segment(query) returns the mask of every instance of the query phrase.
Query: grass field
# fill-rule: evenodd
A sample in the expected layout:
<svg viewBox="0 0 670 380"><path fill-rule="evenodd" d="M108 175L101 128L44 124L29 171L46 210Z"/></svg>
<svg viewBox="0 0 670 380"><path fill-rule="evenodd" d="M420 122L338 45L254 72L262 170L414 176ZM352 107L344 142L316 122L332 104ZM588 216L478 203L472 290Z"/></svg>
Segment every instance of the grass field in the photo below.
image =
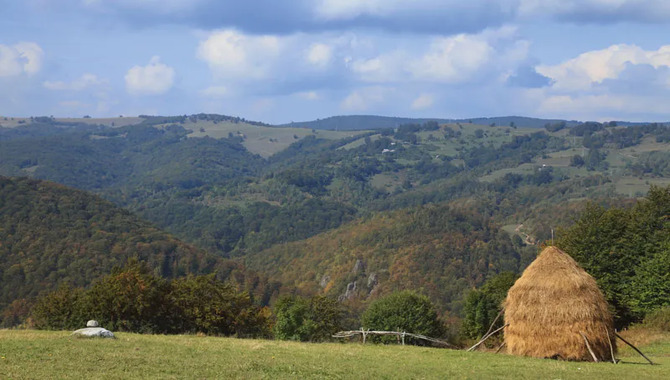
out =
<svg viewBox="0 0 670 380"><path fill-rule="evenodd" d="M45 378L76 379L110 378L115 379L222 378L268 379L297 378L393 379L402 378L444 379L448 378L471 379L657 379L670 378L670 336L657 337L641 348L659 365L651 366L628 350L622 350L620 355L622 362L616 365L609 363L578 363L517 357L501 354L391 345L331 344L316 344L190 336L159 336L118 333L115 340L71 338L68 332L54 332L23 330L0 330L0 379L41 379Z"/></svg>
<svg viewBox="0 0 670 380"><path fill-rule="evenodd" d="M194 131L188 135L191 137L202 137L207 136L215 138L222 138L227 137L231 134L243 138L243 144L247 150L263 157L268 157L285 149L293 143L309 135L315 135L319 138L335 140L354 136L365 131L347 131L341 132L335 131L317 130L313 131L306 128L286 128L258 126L242 122L235 123L231 122L220 122L214 123L210 121L204 121L200 120L194 123L189 120L182 125L185 129Z"/></svg>

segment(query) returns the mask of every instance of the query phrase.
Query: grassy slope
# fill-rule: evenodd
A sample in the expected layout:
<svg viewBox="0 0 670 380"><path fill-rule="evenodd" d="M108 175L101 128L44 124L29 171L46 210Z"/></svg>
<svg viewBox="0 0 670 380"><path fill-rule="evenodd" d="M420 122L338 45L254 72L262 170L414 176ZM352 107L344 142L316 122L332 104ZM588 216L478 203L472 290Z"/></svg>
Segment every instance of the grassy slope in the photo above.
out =
<svg viewBox="0 0 670 380"><path fill-rule="evenodd" d="M645 360L626 349L621 352L622 363L615 365L607 363L579 363L516 357L500 354L390 345L386 346L351 344L317 344L189 336L157 336L117 333L117 340L79 339L71 338L68 332L56 332L16 330L0 330L0 378L24 379L29 378L69 378L73 379L106 378L140 379L165 378L380 378L447 378L574 379L670 378L670 336L664 335L663 340L641 348L660 366L639 365Z"/></svg>
<svg viewBox="0 0 670 380"><path fill-rule="evenodd" d="M196 122L187 121L182 125L185 129L194 131L188 137L202 137L207 136L215 138L226 138L231 133L235 136L244 137L243 145L252 153L261 155L263 157L268 157L285 149L291 144L309 135L315 135L319 138L331 139L334 140L349 137L362 132L363 131L346 131L342 132L330 131L315 131L305 128L285 128L258 126L242 122L235 123L231 122L215 122L199 120Z"/></svg>

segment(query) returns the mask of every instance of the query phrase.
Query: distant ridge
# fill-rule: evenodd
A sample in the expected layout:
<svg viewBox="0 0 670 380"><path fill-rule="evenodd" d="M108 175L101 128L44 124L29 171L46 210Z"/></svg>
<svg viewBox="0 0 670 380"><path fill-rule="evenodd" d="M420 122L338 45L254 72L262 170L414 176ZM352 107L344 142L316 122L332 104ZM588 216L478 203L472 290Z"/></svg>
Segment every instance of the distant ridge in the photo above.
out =
<svg viewBox="0 0 670 380"><path fill-rule="evenodd" d="M564 122L569 126L574 126L581 122L574 120L550 119L546 119L516 116L490 117L484 117L461 119L427 118L416 118L394 117L370 115L345 115L343 116L335 116L311 121L295 122L279 125L281 127L295 127L310 128L320 130L359 130L374 129L395 128L402 124L415 123L423 123L429 121L436 121L439 123L468 123L488 125L494 124L500 126L509 126L513 125L518 127L533 128L542 128L545 124L550 123ZM625 124L630 124L626 122L619 122Z"/></svg>

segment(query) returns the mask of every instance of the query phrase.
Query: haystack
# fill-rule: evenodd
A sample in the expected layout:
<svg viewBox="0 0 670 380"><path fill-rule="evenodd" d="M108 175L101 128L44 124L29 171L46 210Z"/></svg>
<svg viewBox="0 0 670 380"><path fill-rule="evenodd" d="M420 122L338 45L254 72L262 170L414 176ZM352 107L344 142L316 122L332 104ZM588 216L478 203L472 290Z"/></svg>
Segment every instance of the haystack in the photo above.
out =
<svg viewBox="0 0 670 380"><path fill-rule="evenodd" d="M615 337L612 317L608 309L608 305L594 278L584 271L569 255L555 247L550 246L544 249L534 262L530 264L509 291L504 305L505 311L505 321L504 338L508 353L525 356L583 361L594 361L584 338L588 340L589 346L599 361L612 361L612 351L616 352Z"/></svg>

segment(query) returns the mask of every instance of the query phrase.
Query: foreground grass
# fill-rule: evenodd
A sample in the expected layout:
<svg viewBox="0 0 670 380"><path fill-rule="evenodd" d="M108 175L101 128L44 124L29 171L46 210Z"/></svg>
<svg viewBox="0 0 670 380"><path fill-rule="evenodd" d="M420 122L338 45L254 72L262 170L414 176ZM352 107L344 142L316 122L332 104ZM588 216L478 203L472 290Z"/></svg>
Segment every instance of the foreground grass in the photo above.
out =
<svg viewBox="0 0 670 380"><path fill-rule="evenodd" d="M120 379L183 378L386 378L491 378L538 379L607 378L611 379L632 378L670 378L670 340L667 335L643 348L659 366L643 365L644 360L623 349L621 356L623 363L617 365L602 363L579 363L516 357L482 352L471 352L390 345L384 346L353 344L317 344L189 336L158 336L118 333L116 340L71 338L68 332L54 332L23 330L0 330L0 379L52 378L65 379L116 378Z"/></svg>

